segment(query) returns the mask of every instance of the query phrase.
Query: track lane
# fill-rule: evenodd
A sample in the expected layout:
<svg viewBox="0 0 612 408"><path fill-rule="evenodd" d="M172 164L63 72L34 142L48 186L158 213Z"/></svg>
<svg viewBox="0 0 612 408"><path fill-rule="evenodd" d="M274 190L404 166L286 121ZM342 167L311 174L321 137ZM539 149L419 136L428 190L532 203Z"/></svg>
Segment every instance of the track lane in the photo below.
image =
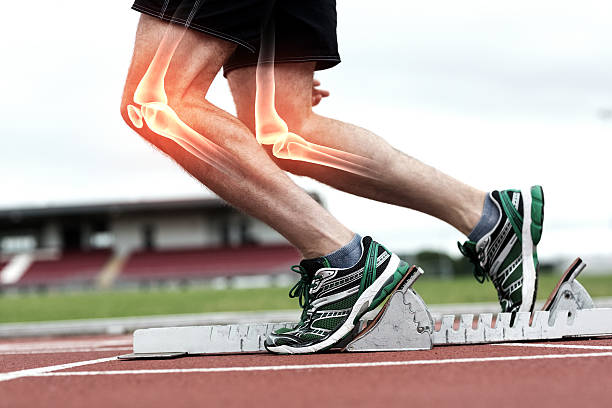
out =
<svg viewBox="0 0 612 408"><path fill-rule="evenodd" d="M42 405L53 407L157 406L254 406L274 404L284 401L296 406L329 405L371 405L402 406L418 404L445 406L502 407L528 403L541 407L583 404L590 406L607 406L608 371L612 364L612 339L548 343L540 347L535 343L504 347L496 345L438 347L428 351L390 353L330 354L295 356L277 356L264 354L191 357L186 359L124 362L113 360L85 366L38 373L46 377L24 377L0 383L1 406L17 407ZM312 368L268 371L196 372L169 372L149 374L97 375L65 376L61 373L101 371L199 369L238 367L258 367L276 365L349 364L383 364L394 361L409 362L405 365L341 367L330 369ZM75 360L103 358L118 354L111 351L84 353L61 352L57 349L53 353L38 355L0 355L0 361L30 357L44 357L46 363L69 357ZM523 356L544 356L536 360L483 361L487 358L507 357L517 358ZM470 362L421 364L418 360L478 359ZM98 338L97 347L103 347L105 339ZM547 357L577 355L563 359Z"/></svg>
<svg viewBox="0 0 612 408"><path fill-rule="evenodd" d="M12 406L27 406L38 405L44 401L58 401L55 406L80 407L86 405L91 408L114 406L163 406L184 407L201 405L212 406L260 406L276 404L283 401L297 407L318 405L339 406L348 405L398 407L421 405L429 406L514 407L520 402L529 406L553 407L583 404L590 406L604 406L607 400L607 391L601 385L612 359L608 357L597 359L579 359L579 364L568 364L566 360L511 361L490 363L417 366L374 367L366 370L360 369L314 370L271 372L220 373L213 375L194 374L75 377L31 377L0 384L0 391L9 398L2 400ZM37 389L36 395L26 393L27 389Z"/></svg>

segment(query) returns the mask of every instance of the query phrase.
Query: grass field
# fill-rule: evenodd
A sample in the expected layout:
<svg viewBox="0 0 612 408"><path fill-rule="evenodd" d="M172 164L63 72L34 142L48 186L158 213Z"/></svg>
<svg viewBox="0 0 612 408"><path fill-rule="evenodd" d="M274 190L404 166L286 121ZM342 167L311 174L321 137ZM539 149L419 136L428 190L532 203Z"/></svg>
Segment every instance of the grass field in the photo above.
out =
<svg viewBox="0 0 612 408"><path fill-rule="evenodd" d="M192 287L188 289L158 289L135 291L115 291L8 295L0 296L0 323L73 319L153 315L162 314L198 313L230 311L280 310L297 308L297 300L288 298L288 288L278 287L259 289L232 289L220 290L203 287ZM490 281L481 286L471 277L467 276L451 280L421 278L414 286L428 304L486 302L496 301L497 297ZM587 276L579 279L593 296L612 296L612 276ZM538 295L538 299L545 299L549 294L558 280L558 274L541 275Z"/></svg>

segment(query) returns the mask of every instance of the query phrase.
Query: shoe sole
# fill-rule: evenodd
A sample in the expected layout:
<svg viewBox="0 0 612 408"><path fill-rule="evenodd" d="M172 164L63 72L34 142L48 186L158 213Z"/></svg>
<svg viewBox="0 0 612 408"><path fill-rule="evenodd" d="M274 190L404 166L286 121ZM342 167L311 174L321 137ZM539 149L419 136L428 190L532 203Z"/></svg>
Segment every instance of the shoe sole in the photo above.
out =
<svg viewBox="0 0 612 408"><path fill-rule="evenodd" d="M287 345L265 347L268 351L279 354L305 354L314 353L328 349L332 347L339 342L353 330L355 326L355 321L358 321L360 316L367 312L377 296L386 286L388 282L400 265L400 260L398 256L392 253L389 263L381 275L367 288L364 291L353 306L349 315L344 323L333 333L329 337L322 341L308 346L300 347L294 347Z"/></svg>
<svg viewBox="0 0 612 408"><path fill-rule="evenodd" d="M534 308L537 291L537 278L539 266L536 246L539 242L541 238L544 214L544 196L541 186L534 186L529 189L522 191L524 212L522 230L522 252L523 274L523 282L521 294L523 301L518 311L521 312L533 312ZM524 301L529 298L528 302Z"/></svg>

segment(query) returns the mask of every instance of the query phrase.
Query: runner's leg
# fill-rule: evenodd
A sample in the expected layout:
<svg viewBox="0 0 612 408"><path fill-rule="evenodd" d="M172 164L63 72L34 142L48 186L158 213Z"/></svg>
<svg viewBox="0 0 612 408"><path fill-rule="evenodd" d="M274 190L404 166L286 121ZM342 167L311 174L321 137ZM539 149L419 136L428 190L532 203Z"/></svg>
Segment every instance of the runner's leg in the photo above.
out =
<svg viewBox="0 0 612 408"><path fill-rule="evenodd" d="M481 216L486 193L469 186L395 149L382 138L363 128L319 115L313 112L311 104L314 62L277 64L275 68L276 98L276 108L280 116L287 122L290 131L299 135L310 142L363 156L385 164L386 172L377 180L312 163L290 160L275 159L281 168L295 174L311 177L340 190L375 200L405 207L431 215L448 223L467 235L473 230ZM239 117L250 129L254 130L255 66L230 70L227 76Z"/></svg>
<svg viewBox="0 0 612 408"><path fill-rule="evenodd" d="M143 15L140 20L136 36L133 58L128 74L121 105L121 113L126 123L147 140L171 157L189 173L228 202L273 227L299 249L306 258L324 255L336 250L351 240L354 234L340 223L292 181L266 154L247 127L236 118L207 101L204 96L216 74L235 47L232 43L191 30L186 32L170 64L165 80L165 89L168 96L168 104L188 126L232 155L239 170L245 176L239 179L228 178L226 174L196 158L171 140L158 135L149 130L147 126L136 128L129 117L127 107L133 103L134 91L148 67L167 28L167 24L158 19Z"/></svg>

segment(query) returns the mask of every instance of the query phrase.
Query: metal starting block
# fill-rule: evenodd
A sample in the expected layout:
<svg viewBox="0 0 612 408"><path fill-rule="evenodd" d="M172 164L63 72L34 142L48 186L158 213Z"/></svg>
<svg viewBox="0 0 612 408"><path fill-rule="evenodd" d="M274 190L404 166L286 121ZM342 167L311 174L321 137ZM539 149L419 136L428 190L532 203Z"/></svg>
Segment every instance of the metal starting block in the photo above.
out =
<svg viewBox="0 0 612 408"><path fill-rule="evenodd" d="M361 352L380 351L429 350L435 345L477 344L536 340L546 340L577 337L599 337L612 335L612 308L595 308L589 293L576 279L586 265L579 257L565 272L546 302L542 311L514 313L480 314L444 315L437 330L425 302L411 287L424 271L414 265L386 302L377 312L375 316L364 316L347 339L338 345L331 351ZM137 330L134 334L133 353L117 357L122 360L181 357L186 355L250 353L265 352L264 343L266 336L273 331L285 327L293 327L295 323L248 324L157 328Z"/></svg>

